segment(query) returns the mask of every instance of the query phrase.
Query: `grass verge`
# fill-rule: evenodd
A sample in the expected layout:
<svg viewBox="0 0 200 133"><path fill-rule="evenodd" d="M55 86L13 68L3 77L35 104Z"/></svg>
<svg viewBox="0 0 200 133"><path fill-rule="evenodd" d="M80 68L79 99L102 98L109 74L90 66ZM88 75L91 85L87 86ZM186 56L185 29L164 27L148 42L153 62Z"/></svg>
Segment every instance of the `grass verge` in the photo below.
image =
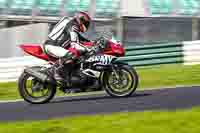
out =
<svg viewBox="0 0 200 133"><path fill-rule="evenodd" d="M138 90L146 88L145 89L151 88L149 89L155 88L170 87L180 85L196 85L200 84L200 65L186 66L185 66L181 64L176 64L174 65L169 65L153 66L149 67L137 68L136 69L140 78L139 88ZM13 82L14 83L1 83L0 86L0 100L17 99L21 98L20 97L17 90L17 84ZM59 95L61 94L60 92Z"/></svg>
<svg viewBox="0 0 200 133"><path fill-rule="evenodd" d="M186 86L193 85L200 85L200 65L197 65L185 66L181 64L178 64L174 65L165 65L149 67L139 68L137 70L138 74L140 78L140 83L139 88L145 88L145 89L149 88L153 89L151 88L169 87L183 85L188 85Z"/></svg>
<svg viewBox="0 0 200 133"><path fill-rule="evenodd" d="M57 119L45 121L26 122L6 123L0 123L0 132L3 133L14 133L12 132L19 133L59 133L199 133L200 129L199 125L200 123L200 108L193 108L193 109L181 111L182 110L171 112L149 112L127 113L117 113L110 115L83 116L78 117L74 117L62 119Z"/></svg>

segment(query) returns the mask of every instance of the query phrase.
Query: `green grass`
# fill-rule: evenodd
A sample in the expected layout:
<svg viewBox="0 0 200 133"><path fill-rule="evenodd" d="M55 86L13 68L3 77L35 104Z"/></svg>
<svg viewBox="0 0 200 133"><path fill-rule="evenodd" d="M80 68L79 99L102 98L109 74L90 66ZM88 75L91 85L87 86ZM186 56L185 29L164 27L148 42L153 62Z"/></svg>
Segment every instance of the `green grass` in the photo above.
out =
<svg viewBox="0 0 200 133"><path fill-rule="evenodd" d="M147 67L141 68L137 68L137 71L140 78L139 88L138 90L144 89L148 89L148 88L152 89L153 88L170 87L182 85L200 85L200 65L186 66L185 66L181 64L177 64L175 65L166 65ZM15 99L21 98L20 97L18 93L16 83L3 83L1 84L0 85L0 100ZM61 93L58 94L61 95Z"/></svg>
<svg viewBox="0 0 200 133"><path fill-rule="evenodd" d="M64 133L199 133L200 129L200 107L186 110L168 111L141 112L131 113L116 113L109 115L82 116L66 118L56 119L40 121L28 121L16 122L12 123L8 122L0 123L0 133ZM200 65L191 66L175 65L161 65L163 66L158 66L143 68L137 68L138 73L140 77L140 88L155 88L172 86L183 85L196 85L200 84ZM18 93L16 87L16 83L4 83L0 85L0 99L11 99L19 98Z"/></svg>
<svg viewBox="0 0 200 133"><path fill-rule="evenodd" d="M185 66L181 64L177 64L175 65L165 65L142 68L137 69L139 77L140 77L140 88L153 88L166 87L170 87L182 85L200 85L200 65Z"/></svg>
<svg viewBox="0 0 200 133"><path fill-rule="evenodd" d="M195 109L186 110L182 111L182 110L171 112L163 111L165 112L149 112L127 113L117 113L110 115L83 116L74 117L61 119L57 119L45 121L38 121L30 122L28 121L12 123L0 123L0 132L3 133L199 133L200 129L200 108L193 108Z"/></svg>
<svg viewBox="0 0 200 133"><path fill-rule="evenodd" d="M0 100L6 100L17 99L21 98L19 95L17 88L17 83L13 82L9 82L11 83L1 83L0 86Z"/></svg>

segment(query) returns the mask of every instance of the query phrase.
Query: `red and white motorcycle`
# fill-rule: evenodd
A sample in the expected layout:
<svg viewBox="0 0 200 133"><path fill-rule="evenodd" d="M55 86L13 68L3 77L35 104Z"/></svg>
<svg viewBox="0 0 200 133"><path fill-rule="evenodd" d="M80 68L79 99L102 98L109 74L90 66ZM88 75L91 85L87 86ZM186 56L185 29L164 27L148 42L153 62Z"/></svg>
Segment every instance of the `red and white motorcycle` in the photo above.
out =
<svg viewBox="0 0 200 133"><path fill-rule="evenodd" d="M19 46L27 53L38 58L45 60L49 63L41 66L34 66L25 68L23 72L19 78L18 85L19 92L23 99L28 102L35 104L39 104L49 102L53 98L56 93L57 88L61 90L66 93L69 92L73 92L73 88L80 88L81 92L85 92L89 88L95 87L97 88L104 89L110 96L119 97L124 97L129 96L136 90L138 83L138 76L134 68L126 63L117 59L125 55L125 49L121 43L113 39L109 39L104 36L102 36L93 42L85 42L84 45L91 47L91 46L100 49L101 52L95 53L88 53L80 58L76 63L76 61L70 64L66 64L64 67L64 74L66 71L66 76L65 82L59 82L54 79L53 72L54 66L57 59L49 56L44 53L40 45L23 44Z"/></svg>

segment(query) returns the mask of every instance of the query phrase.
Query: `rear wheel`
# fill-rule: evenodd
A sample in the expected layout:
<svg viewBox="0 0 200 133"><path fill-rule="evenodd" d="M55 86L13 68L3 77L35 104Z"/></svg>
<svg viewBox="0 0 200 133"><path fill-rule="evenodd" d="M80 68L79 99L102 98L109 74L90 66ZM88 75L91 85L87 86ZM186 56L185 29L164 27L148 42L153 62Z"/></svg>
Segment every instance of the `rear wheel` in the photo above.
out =
<svg viewBox="0 0 200 133"><path fill-rule="evenodd" d="M56 92L56 86L52 84L47 83L43 83L32 77L28 74L24 72L24 74L23 72L19 78L18 85L18 89L21 96L24 100L30 103L35 104L40 104L49 102L54 96Z"/></svg>
<svg viewBox="0 0 200 133"><path fill-rule="evenodd" d="M117 97L124 97L132 95L133 91L134 93L138 85L138 77L137 73L134 68L128 65L122 64L116 64L114 69L111 71L105 72L104 75L103 79L104 83L104 87L107 93L112 96Z"/></svg>

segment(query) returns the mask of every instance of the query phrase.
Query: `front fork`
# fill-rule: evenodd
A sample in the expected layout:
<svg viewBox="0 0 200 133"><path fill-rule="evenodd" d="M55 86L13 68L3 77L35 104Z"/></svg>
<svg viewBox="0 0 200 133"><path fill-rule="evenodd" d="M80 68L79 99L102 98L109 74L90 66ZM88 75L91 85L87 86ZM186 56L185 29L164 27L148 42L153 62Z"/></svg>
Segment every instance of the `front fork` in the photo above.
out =
<svg viewBox="0 0 200 133"><path fill-rule="evenodd" d="M118 70L117 66L113 65L112 64L112 69L118 81L120 78L117 68Z"/></svg>
<svg viewBox="0 0 200 133"><path fill-rule="evenodd" d="M119 74L117 65L113 64L111 68L111 69L114 73L114 75L115 75L117 80L121 79L120 78L120 75ZM104 73L106 72L101 72L101 73L99 77L99 81L100 85L104 86L105 88L104 83Z"/></svg>

